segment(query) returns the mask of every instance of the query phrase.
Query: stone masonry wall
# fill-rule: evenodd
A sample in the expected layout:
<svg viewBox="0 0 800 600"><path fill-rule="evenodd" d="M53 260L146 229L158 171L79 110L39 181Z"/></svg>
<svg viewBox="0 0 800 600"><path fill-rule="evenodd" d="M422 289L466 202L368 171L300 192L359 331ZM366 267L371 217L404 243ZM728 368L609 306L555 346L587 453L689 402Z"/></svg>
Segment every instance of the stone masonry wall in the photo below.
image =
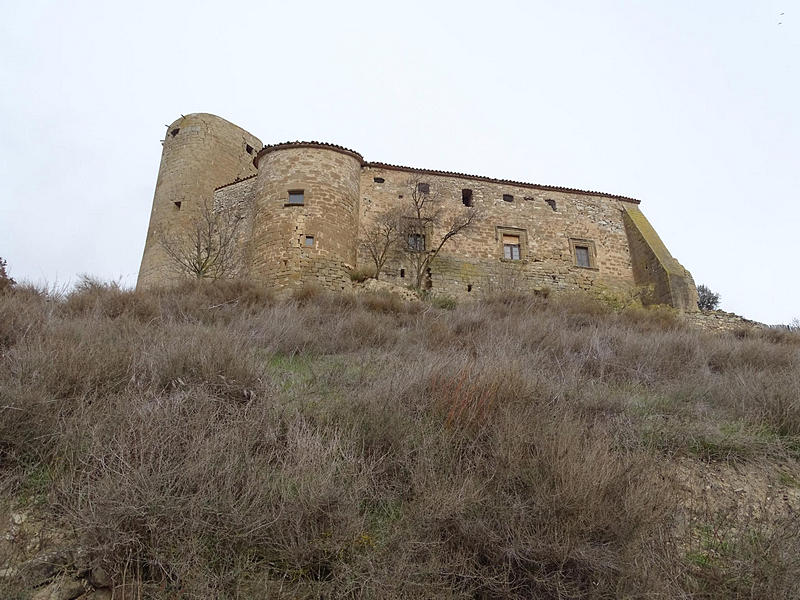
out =
<svg viewBox="0 0 800 600"><path fill-rule="evenodd" d="M280 290L312 283L330 290L350 289L352 269L371 267L369 257L359 246L359 239L383 212L409 205L410 182L427 184L442 200L444 219L466 210L462 191L469 190L471 203L482 215L470 230L450 240L430 266L423 284L435 294L464 295L496 290L579 289L629 294L644 286L652 290L654 300L691 311L696 309L697 294L690 274L674 259L632 199L612 195L366 162L358 153L342 147L314 142L294 142L263 147L258 139L230 122L210 114L191 114L168 126L138 284L169 283L181 276L163 250L160 238L174 239L189 229L203 205L237 208L242 217L238 230L239 274ZM413 284L414 270L407 253L397 251L388 259L381 278L399 285ZM503 235L519 237L519 257L504 257ZM426 225L426 246L429 251L445 233ZM303 191L303 204L289 203L290 191ZM578 249L588 251L589 265L579 264Z"/></svg>
<svg viewBox="0 0 800 600"><path fill-rule="evenodd" d="M624 216L633 262L633 273L637 283L652 286L652 301L691 311L697 310L698 296L695 285L690 273L672 256L652 226L637 206L626 206Z"/></svg>
<svg viewBox="0 0 800 600"><path fill-rule="evenodd" d="M253 156L262 146L260 140L232 123L210 114L197 113L182 117L167 127L144 252L137 285L142 286L174 280L183 276L164 252L160 237L173 239L186 230L197 216L204 203L212 204L214 188L254 173Z"/></svg>
<svg viewBox="0 0 800 600"><path fill-rule="evenodd" d="M363 169L361 181L361 228L370 228L378 215L392 207L406 205L412 188L411 180L428 183L432 191L440 195L448 212L466 210L462 200L462 189L471 189L473 205L484 214L482 220L467 233L453 238L445 245L431 269L431 291L459 295L494 289L578 288L583 289L602 287L620 291L629 291L635 286L627 238L622 217L622 201L614 198L549 190L463 178L368 166ZM399 283L411 276L401 254L388 260L385 273L388 280ZM503 258L502 233L519 235L521 243L520 261ZM594 249L592 265L588 268L577 266L573 247L577 243ZM369 266L369 257L362 252L359 256L359 266ZM433 231L432 241L440 239L443 232ZM504 200L504 195L514 197L511 202ZM406 277L400 277L402 268Z"/></svg>
<svg viewBox="0 0 800 600"><path fill-rule="evenodd" d="M251 243L253 232L253 221L254 207L253 198L257 182L255 175L217 189L214 193L213 208L217 211L234 211L239 219L236 226L236 252L233 258L233 274L237 277L249 277L252 260Z"/></svg>
<svg viewBox="0 0 800 600"><path fill-rule="evenodd" d="M350 271L356 266L356 241L358 237L360 157L351 153L311 145L298 147L267 147L257 158L259 172L253 199L254 207L251 246L251 276L274 287L296 287L309 283L331 290L341 290L350 288ZM288 204L289 191L303 191L305 202L301 205ZM305 244L309 236L314 237L311 245Z"/></svg>

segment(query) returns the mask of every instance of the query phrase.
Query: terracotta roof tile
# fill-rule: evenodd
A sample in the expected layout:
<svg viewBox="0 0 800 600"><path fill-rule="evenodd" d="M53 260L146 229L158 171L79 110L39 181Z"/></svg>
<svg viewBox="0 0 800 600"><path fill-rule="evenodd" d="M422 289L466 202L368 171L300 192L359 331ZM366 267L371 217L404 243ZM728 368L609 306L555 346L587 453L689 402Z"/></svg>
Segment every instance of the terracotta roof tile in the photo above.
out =
<svg viewBox="0 0 800 600"><path fill-rule="evenodd" d="M416 168L390 164L377 162L363 164L367 167L403 171L441 176L454 177L505 185L550 191L568 193L572 193L612 198L623 201L639 204L640 200L633 198L609 193L558 186L555 186L510 180L493 178L485 176L455 172Z"/></svg>
<svg viewBox="0 0 800 600"><path fill-rule="evenodd" d="M359 153L351 149L338 145L324 142L312 141L294 141L268 145L265 145L257 154L253 160L253 163L257 168L260 157L275 150L307 147L328 149L344 153L352 156L357 159L360 163L364 164L363 156Z"/></svg>
<svg viewBox="0 0 800 600"><path fill-rule="evenodd" d="M257 172L253 174L243 178L238 178L228 183L219 186L213 189L215 191L220 190L220 189L231 186L235 184L243 182L253 178L257 176Z"/></svg>
<svg viewBox="0 0 800 600"><path fill-rule="evenodd" d="M263 155L272 151L282 149L307 147L329 149L349 154L361 162L362 167L379 168L392 170L459 178L498 184L549 191L605 197L637 204L641 202L637 199L616 194L573 188L493 178L485 176L455 172L417 168L378 162L366 162L361 154L351 149L336 144L314 141L296 141L265 145L257 154L252 163L257 167L259 158Z"/></svg>

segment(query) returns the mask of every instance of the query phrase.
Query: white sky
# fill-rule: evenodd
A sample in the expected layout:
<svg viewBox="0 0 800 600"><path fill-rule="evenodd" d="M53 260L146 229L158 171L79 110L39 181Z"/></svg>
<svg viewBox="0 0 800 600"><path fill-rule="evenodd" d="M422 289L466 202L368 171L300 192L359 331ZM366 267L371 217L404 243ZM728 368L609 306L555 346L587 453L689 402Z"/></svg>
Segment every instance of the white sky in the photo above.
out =
<svg viewBox="0 0 800 600"><path fill-rule="evenodd" d="M141 257L165 129L180 113L211 112L236 123L268 143L299 139L328 141L353 148L370 160L616 193L641 198L643 210L675 256L702 282L722 295L722 308L768 323L785 323L800 315L799 255L800 190L800 4L799 0L630 1L356 2L53 2L0 0L0 252L15 279L67 284L83 272L133 285Z"/></svg>

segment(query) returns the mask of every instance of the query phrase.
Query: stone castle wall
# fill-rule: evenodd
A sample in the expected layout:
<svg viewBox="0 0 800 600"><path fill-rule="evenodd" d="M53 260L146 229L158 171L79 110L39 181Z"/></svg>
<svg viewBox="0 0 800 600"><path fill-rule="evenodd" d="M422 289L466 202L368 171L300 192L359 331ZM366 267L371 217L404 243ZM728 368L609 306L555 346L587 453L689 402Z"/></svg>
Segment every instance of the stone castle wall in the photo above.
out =
<svg viewBox="0 0 800 600"><path fill-rule="evenodd" d="M217 209L234 207L243 217L238 230L238 274L283 290L311 283L332 290L350 289L352 270L371 267L368 255L359 246L359 238L386 211L407 206L414 184L425 183L440 200L445 219L466 210L464 198L482 216L468 232L450 239L431 266L423 284L433 292L460 296L493 290L592 289L628 294L645 287L654 301L696 311L696 292L691 276L672 256L639 209L637 200L606 194L365 162L358 153L338 146L313 142L286 143L263 147L256 137L213 115L196 114L181 118L168 128L139 281L140 286L170 280L169 262L157 246L156 231L179 231L187 227L201 202L210 201ZM413 270L407 253L395 252L386 263L382 278L398 284L413 283ZM516 236L520 243L519 257L504 257L503 236ZM426 234L428 249L440 239L443 232L428 228ZM302 192L302 203L290 200L290 192ZM588 252L589 264L582 264L577 252Z"/></svg>
<svg viewBox="0 0 800 600"><path fill-rule="evenodd" d="M276 146L260 151L257 161L259 171L253 196L253 221L251 241L251 277L272 286L295 287L313 282L327 289L342 290L350 287L350 272L356 265L356 250L358 234L361 157L355 154L322 147L289 145L286 149ZM303 192L302 204L291 204L289 196L290 191Z"/></svg>
<svg viewBox="0 0 800 600"><path fill-rule="evenodd" d="M165 253L160 239L173 240L184 233L206 203L213 204L214 189L237 178L243 178L257 172L252 162L255 154L263 145L260 140L232 123L213 115L198 113L181 117L168 126L165 136L145 247L137 285L146 285L172 280L181 276Z"/></svg>
<svg viewBox="0 0 800 600"><path fill-rule="evenodd" d="M406 205L414 184L424 182L439 196L447 214L468 210L463 203L464 190L468 190L473 207L481 213L481 219L468 233L452 238L444 247L431 268L430 286L433 290L459 295L493 289L521 288L595 288L599 285L625 292L635 285L622 208L623 201L606 197L547 190L470 178L367 166L362 172L362 227L370 228L376 217L392 207ZM386 265L386 277L400 283L408 277L410 266L405 256L395 255ZM503 258L503 234L519 236L521 248L519 260ZM577 266L574 247L577 243L594 249L590 268ZM441 239L444 231L432 231L431 242ZM358 264L369 264L368 256L362 252Z"/></svg>

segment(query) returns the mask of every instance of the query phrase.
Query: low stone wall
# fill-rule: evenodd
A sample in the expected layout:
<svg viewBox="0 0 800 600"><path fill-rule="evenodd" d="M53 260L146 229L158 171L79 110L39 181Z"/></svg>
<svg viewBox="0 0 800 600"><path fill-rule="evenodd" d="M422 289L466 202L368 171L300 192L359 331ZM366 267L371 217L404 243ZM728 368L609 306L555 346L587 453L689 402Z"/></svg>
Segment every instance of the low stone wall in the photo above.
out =
<svg viewBox="0 0 800 600"><path fill-rule="evenodd" d="M702 329L715 332L730 331L749 328L756 329L768 329L768 326L762 323L750 320L735 314L717 310L713 311L703 311L688 313L684 313L683 317L686 322Z"/></svg>

